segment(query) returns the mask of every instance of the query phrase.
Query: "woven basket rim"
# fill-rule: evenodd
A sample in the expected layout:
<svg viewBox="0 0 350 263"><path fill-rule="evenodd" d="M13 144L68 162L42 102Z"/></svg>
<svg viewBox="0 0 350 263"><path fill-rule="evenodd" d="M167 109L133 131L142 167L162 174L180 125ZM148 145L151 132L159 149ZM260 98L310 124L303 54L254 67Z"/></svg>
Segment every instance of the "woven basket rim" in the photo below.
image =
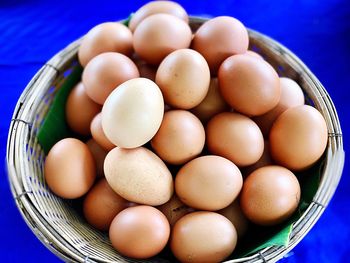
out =
<svg viewBox="0 0 350 263"><path fill-rule="evenodd" d="M339 119L333 103L327 92L320 82L301 60L288 49L281 44L269 37L254 30L248 29L251 38L258 39L267 43L273 51L284 56L294 66L303 77L313 83L318 92L315 97L319 105L325 105L325 108L318 108L322 115L327 115L326 119L329 132L326 163L321 182L313 201L300 219L294 225L291 236L291 239L287 247L268 247L253 255L248 257L226 261L229 262L245 262L252 261L256 262L265 261L276 261L281 258L296 245L300 242L303 237L308 233L324 211L335 192L341 177L344 164L344 155L342 135ZM16 162L16 145L25 138L17 138L19 130L24 130L29 129L30 122L23 118L23 105L25 105L32 92L42 84L54 80L56 76L60 73L75 56L81 41L81 38L73 42L50 59L35 75L23 91L16 105L10 126L8 135L6 156L9 184L18 209L29 227L42 243L51 251L65 261L95 262L78 252L60 237L53 234L53 229L49 226L45 222L31 202L23 186ZM191 23L201 23L207 20L206 18L194 17L190 17Z"/></svg>

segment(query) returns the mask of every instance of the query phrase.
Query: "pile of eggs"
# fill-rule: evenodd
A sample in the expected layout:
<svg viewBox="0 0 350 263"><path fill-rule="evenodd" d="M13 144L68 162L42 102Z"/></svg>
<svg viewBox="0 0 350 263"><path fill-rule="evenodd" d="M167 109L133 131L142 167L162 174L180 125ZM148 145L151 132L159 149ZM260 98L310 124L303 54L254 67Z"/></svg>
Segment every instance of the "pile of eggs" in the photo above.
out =
<svg viewBox="0 0 350 263"><path fill-rule="evenodd" d="M291 79L279 76L271 65L258 54L248 50L249 38L246 28L235 18L225 16L213 18L202 24L196 32L192 33L186 11L179 4L169 1L155 1L142 6L132 17L128 26L115 22L103 23L91 29L83 39L77 56L83 68L82 81L73 88L66 103L66 119L70 128L82 138L90 138L85 141L75 138L66 138L56 143L47 155L44 173L47 184L56 195L68 199L84 197L83 210L86 221L99 230L108 231L112 245L121 254L132 258L143 259L158 255L168 244L172 252L180 262L218 262L228 257L251 224L266 226L279 224L291 216L298 206L301 190L295 172L308 169L322 156L327 144L327 126L321 114L314 108L304 104L304 95L299 85Z"/></svg>

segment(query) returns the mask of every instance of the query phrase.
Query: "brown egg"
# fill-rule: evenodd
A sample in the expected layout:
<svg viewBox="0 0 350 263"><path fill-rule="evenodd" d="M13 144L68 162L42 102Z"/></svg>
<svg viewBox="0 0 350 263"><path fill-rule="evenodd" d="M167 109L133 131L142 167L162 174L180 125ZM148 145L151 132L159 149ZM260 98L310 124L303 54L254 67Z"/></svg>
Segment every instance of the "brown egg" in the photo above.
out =
<svg viewBox="0 0 350 263"><path fill-rule="evenodd" d="M210 80L210 71L207 63L201 54L191 49L181 49L173 52L166 57L161 63L158 68L156 76L156 82L162 91L166 103L174 107L184 109L189 109L198 105L206 96L209 88Z"/></svg>
<svg viewBox="0 0 350 263"><path fill-rule="evenodd" d="M108 230L111 223L115 216L120 212L129 206L129 202L121 197L112 190L104 177L93 186L86 196L84 200L83 207L83 212L86 219L89 224L100 230L104 231Z"/></svg>
<svg viewBox="0 0 350 263"><path fill-rule="evenodd" d="M101 147L107 151L109 151L113 149L116 145L113 144L106 136L102 128L102 117L100 112L99 114L97 114L91 122L90 126L91 134L94 139Z"/></svg>
<svg viewBox="0 0 350 263"><path fill-rule="evenodd" d="M94 159L87 145L79 140L74 138L65 138L56 143L51 149L46 157L44 171L45 180L50 189L57 195L63 198L72 199L81 197L88 191L93 184L96 176L96 171Z"/></svg>
<svg viewBox="0 0 350 263"><path fill-rule="evenodd" d="M194 36L192 43L192 48L202 54L208 63L211 71L213 75L216 75L220 65L225 59L234 54L242 54L246 52L248 47L249 39L247 31L243 24L235 18L226 16L219 16L204 23L197 31Z"/></svg>
<svg viewBox="0 0 350 263"><path fill-rule="evenodd" d="M208 92L206 96L199 105L192 109L191 108L191 112L195 114L203 123L207 123L213 116L224 111L228 111L229 107L225 101L222 97L220 92L219 89L218 79L216 78L212 78L210 82L210 84Z"/></svg>
<svg viewBox="0 0 350 263"><path fill-rule="evenodd" d="M257 224L266 226L279 224L291 216L298 206L300 198L300 188L298 180L292 172L285 168L280 166L266 166L256 170L245 179L241 195L241 207L243 212L248 219Z"/></svg>
<svg viewBox="0 0 350 263"><path fill-rule="evenodd" d="M205 131L203 126L199 119L196 116L189 112L184 110L170 110L165 113L163 119L162 123L158 131L151 141L152 147L161 159L171 164L182 164L192 159L201 153L205 143Z"/></svg>
<svg viewBox="0 0 350 263"><path fill-rule="evenodd" d="M281 91L279 78L272 66L265 61L249 55L237 55L227 58L221 65L218 73L219 85L221 93L226 102L237 111L246 115L251 116L261 115L267 112L276 106L280 98Z"/></svg>
<svg viewBox="0 0 350 263"><path fill-rule="evenodd" d="M156 14L147 17L138 25L134 33L133 45L136 52L142 59L151 64L157 65L169 54L177 49L188 48L190 44L192 36L191 30L188 24L182 20L174 16L167 14Z"/></svg>
<svg viewBox="0 0 350 263"><path fill-rule="evenodd" d="M127 208L119 213L113 220L109 230L109 236L113 246L122 255L138 259L145 259L157 255L165 247L168 241L170 233L170 226L165 216L157 209L153 207L141 205L133 207Z"/></svg>
<svg viewBox="0 0 350 263"><path fill-rule="evenodd" d="M219 213L227 218L234 226L237 232L238 238L242 238L246 233L248 229L249 225L249 221L248 220L244 215L241 209L239 200L238 197L235 201L225 208L221 210L217 211Z"/></svg>
<svg viewBox="0 0 350 263"><path fill-rule="evenodd" d="M313 165L322 155L327 146L328 134L326 122L320 112L316 109L307 105L300 106L288 109L277 118L272 127L270 133L270 150L273 160L277 162L277 163L295 171L306 169Z"/></svg>
<svg viewBox="0 0 350 263"><path fill-rule="evenodd" d="M139 73L137 68L131 59L124 55L119 53L111 52L106 52L95 57L87 64L83 72L82 77L82 81L84 84L87 93L89 97L97 103L102 105L105 101L108 96L117 86L130 79L139 77Z"/></svg>
<svg viewBox="0 0 350 263"><path fill-rule="evenodd" d="M189 206L201 210L207 210L214 211L224 208L234 201L234 200L238 195L242 187L243 181L241 173L237 166L229 160L219 156L209 155L211 156L201 156L187 163L180 169L175 178L175 190L180 200Z"/></svg>
<svg viewBox="0 0 350 263"><path fill-rule="evenodd" d="M279 115L289 108L299 106L304 104L304 95L300 86L293 80L289 78L284 78L280 78L281 95L278 104L272 109L266 113L262 115L254 117L253 120L257 123L265 137L268 138L270 130L272 126L274 121L276 120Z"/></svg>
<svg viewBox="0 0 350 263"><path fill-rule="evenodd" d="M66 116L66 120L69 127L75 132L81 135L85 136L90 135L90 124L92 120L101 110L101 106L89 98L85 91L83 84L80 81L72 90L68 96L65 108ZM80 110L84 108L84 111Z"/></svg>
<svg viewBox="0 0 350 263"><path fill-rule="evenodd" d="M140 75L140 77L149 79L155 82L157 67L153 65L149 64L145 61L140 58L136 53L134 53L133 58L133 60L137 67L139 71Z"/></svg>
<svg viewBox="0 0 350 263"><path fill-rule="evenodd" d="M202 263L205 262L221 262L233 252L237 243L237 234L235 228L229 220L223 216L214 212L201 211L188 214L183 217L177 222L172 230L172 234L170 240L170 244L171 250L177 259L182 262Z"/></svg>
<svg viewBox="0 0 350 263"><path fill-rule="evenodd" d="M188 23L189 19L187 13L184 8L177 3L176 2L168 1L152 1L144 5L135 12L131 18L129 23L129 27L132 32L135 30L139 23L147 17L154 14L163 13L172 15Z"/></svg>
<svg viewBox="0 0 350 263"><path fill-rule="evenodd" d="M89 139L86 143L94 158L96 166L96 173L97 177L104 177L103 164L104 166L104 160L108 152L104 149L93 139Z"/></svg>
<svg viewBox="0 0 350 263"><path fill-rule="evenodd" d="M263 59L263 57L259 54L256 52L249 50L247 50L245 54L244 52L244 54L253 56L254 57L261 59Z"/></svg>
<svg viewBox="0 0 350 263"><path fill-rule="evenodd" d="M266 139L264 142L264 150L262 155L259 160L255 163L246 167L243 168L242 171L243 176L247 176L254 171L261 167L262 167L273 164L273 160L272 160L269 147L270 147L269 143Z"/></svg>
<svg viewBox="0 0 350 263"><path fill-rule="evenodd" d="M116 147L107 154L104 165L105 176L109 184L114 191L124 198L132 202L156 206L164 204L170 199L173 194L173 179L171 174L167 167L159 157L151 151L142 147L131 149L123 149L119 147Z"/></svg>
<svg viewBox="0 0 350 263"><path fill-rule="evenodd" d="M258 126L249 118L238 113L223 112L217 115L212 118L207 125L206 130L207 145L210 152L214 154L222 156L230 160L238 166L241 167L253 164L259 160L263 153L264 145L264 141L263 136Z"/></svg>
<svg viewBox="0 0 350 263"><path fill-rule="evenodd" d="M174 194L170 200L166 203L162 205L157 207L166 217L168 220L171 226L173 226L180 218L189 213L194 211L194 209L187 206L178 198L176 194Z"/></svg>
<svg viewBox="0 0 350 263"><path fill-rule="evenodd" d="M151 80L144 78L134 78L123 83L114 90L107 99L102 109L102 127L106 136L111 142L119 147L126 148L136 148L150 141L157 132L162 122L164 111L164 102L162 94L158 86Z"/></svg>
<svg viewBox="0 0 350 263"><path fill-rule="evenodd" d="M127 56L131 55L133 48L132 44L133 40L132 34L128 27L120 23L112 22L107 22L98 25L92 28L84 37L79 48L78 53L78 58L81 65L85 67L90 60L94 57L102 53L109 52L118 52L123 54Z"/></svg>

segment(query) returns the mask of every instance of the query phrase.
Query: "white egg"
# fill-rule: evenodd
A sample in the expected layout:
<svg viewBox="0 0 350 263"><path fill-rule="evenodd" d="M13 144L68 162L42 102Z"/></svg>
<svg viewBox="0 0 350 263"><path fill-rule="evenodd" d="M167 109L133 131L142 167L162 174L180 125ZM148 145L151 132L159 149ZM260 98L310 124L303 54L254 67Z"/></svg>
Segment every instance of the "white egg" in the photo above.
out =
<svg viewBox="0 0 350 263"><path fill-rule="evenodd" d="M102 111L102 128L107 138L113 143L123 148L134 148L144 144L151 140L158 130L162 122L164 110L164 102L162 94L158 86L151 80L144 78L135 78L125 82L117 87L108 97L104 104Z"/></svg>

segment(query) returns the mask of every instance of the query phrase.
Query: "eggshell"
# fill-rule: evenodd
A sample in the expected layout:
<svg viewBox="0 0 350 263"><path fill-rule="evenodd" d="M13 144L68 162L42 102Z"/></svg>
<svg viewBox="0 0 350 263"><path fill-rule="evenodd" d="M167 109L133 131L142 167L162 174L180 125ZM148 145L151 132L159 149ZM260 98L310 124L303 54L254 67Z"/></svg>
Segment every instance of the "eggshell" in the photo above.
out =
<svg viewBox="0 0 350 263"><path fill-rule="evenodd" d="M165 216L157 209L153 207L141 205L133 207L127 208L119 213L112 222L109 232L109 236L113 246L117 251L123 255L137 259L145 259L156 255L164 248L168 241L170 233L170 226Z"/></svg>
<svg viewBox="0 0 350 263"><path fill-rule="evenodd" d="M46 157L44 171L45 180L50 189L57 195L63 198L72 199L81 197L88 191L93 184L96 176L96 171L94 159L87 145L79 140L74 138L66 138L57 142L51 149Z"/></svg>
<svg viewBox="0 0 350 263"><path fill-rule="evenodd" d="M235 164L223 157L211 155L212 156L201 156L187 163L180 169L175 178L175 190L180 200L189 206L201 210L209 210L214 211L224 208L234 201L234 200L238 195L242 187L243 181L241 173Z"/></svg>
<svg viewBox="0 0 350 263"><path fill-rule="evenodd" d="M139 23L147 17L154 14L163 13L172 15L182 20L187 23L188 23L189 20L188 15L184 8L177 3L172 1L151 1L144 5L135 12L131 18L128 26L133 33Z"/></svg>
<svg viewBox="0 0 350 263"><path fill-rule="evenodd" d="M249 50L247 50L245 54L247 55L251 55L252 56L263 60L263 58L259 53Z"/></svg>
<svg viewBox="0 0 350 263"><path fill-rule="evenodd" d="M167 167L160 158L148 149L141 147L133 149L124 149L116 147L107 154L104 165L105 176L109 184L114 191L124 198L132 202L156 206L166 203L171 197L173 193L173 179L171 174Z"/></svg>
<svg viewBox="0 0 350 263"><path fill-rule="evenodd" d="M96 173L97 177L104 177L103 164L104 166L104 160L108 152L104 149L93 139L89 139L86 143L86 144L88 147L94 158L96 166Z"/></svg>
<svg viewBox="0 0 350 263"><path fill-rule="evenodd" d="M191 109L191 112L195 114L203 123L207 123L213 116L224 111L228 111L229 110L229 106L228 105L222 97L219 88L218 78L212 78L210 82L208 93L201 103L194 108Z"/></svg>
<svg viewBox="0 0 350 263"><path fill-rule="evenodd" d="M86 196L84 200L83 207L83 211L85 218L89 224L100 230L104 231L108 230L111 223L115 216L120 212L129 206L129 202L121 197L113 191L107 183L106 179L102 178L93 186Z"/></svg>
<svg viewBox="0 0 350 263"><path fill-rule="evenodd" d="M254 117L253 120L257 123L265 137L268 138L271 127L279 115L289 108L295 107L297 106L304 105L304 95L300 86L293 80L289 78L284 78L280 78L281 95L278 104L272 109L266 113L262 115Z"/></svg>
<svg viewBox="0 0 350 263"><path fill-rule="evenodd" d="M162 205L157 207L166 217L168 220L171 226L175 226L174 225L180 218L189 213L194 211L194 209L189 207L182 202L177 196L176 194L173 194L172 198L166 203Z"/></svg>
<svg viewBox="0 0 350 263"><path fill-rule="evenodd" d="M67 99L65 109L66 115L65 113L67 123L70 128L75 132L81 135L87 136L90 135L90 124L92 120L101 110L101 106L89 98L85 91L83 84L80 81L71 91ZM80 110L84 108L84 111Z"/></svg>
<svg viewBox="0 0 350 263"><path fill-rule="evenodd" d="M210 152L214 154L222 156L230 160L238 166L241 167L247 166L253 164L259 160L263 153L264 145L264 141L263 136L258 126L249 118L241 114L237 113L224 112L217 115L212 118L207 125L206 130L207 145Z"/></svg>
<svg viewBox="0 0 350 263"><path fill-rule="evenodd" d="M298 206L300 198L300 186L298 180L292 172L281 166L266 166L256 170L251 174L247 178L244 182L243 188L241 194L241 207L243 212L248 219L257 224L266 226L279 224L291 216Z"/></svg>
<svg viewBox="0 0 350 263"><path fill-rule="evenodd" d="M223 216L214 212L201 211L188 214L178 220L172 230L172 234L170 240L170 244L171 250L177 259L182 262L191 262L195 263L210 262L221 262L233 252L237 243L237 234L235 228L229 220Z"/></svg>
<svg viewBox="0 0 350 263"><path fill-rule="evenodd" d="M151 140L158 130L162 122L164 111L164 103L162 94L158 86L153 82L145 78L136 78L125 82L119 86L110 94L105 103L102 110L102 128L107 138L114 144L124 148L134 148L144 144Z"/></svg>
<svg viewBox="0 0 350 263"><path fill-rule="evenodd" d="M102 105L111 92L119 85L128 80L139 77L139 73L137 68L133 61L128 57L122 54L114 52L107 52L99 55L95 57L89 61L84 70L82 76L82 82L83 82L88 96L97 103Z"/></svg>
<svg viewBox="0 0 350 263"><path fill-rule="evenodd" d="M262 155L258 161L253 164L243 168L242 170L242 174L245 176L247 176L255 170L261 167L274 164L270 153L270 145L268 141L266 139L264 142L264 150Z"/></svg>
<svg viewBox="0 0 350 263"><path fill-rule="evenodd" d="M248 47L249 39L247 31L243 24L235 18L226 16L219 16L208 21L202 24L200 28L196 32L192 41L192 48L202 54L208 63L211 71L213 75L216 75L220 65L226 58L235 54L242 54L246 52Z"/></svg>
<svg viewBox="0 0 350 263"><path fill-rule="evenodd" d="M263 60L249 55L236 55L228 58L222 63L219 69L218 75L220 91L226 102L237 111L249 116L255 116L264 114L275 107L278 103L281 91L279 78L276 72L270 64Z"/></svg>
<svg viewBox="0 0 350 263"><path fill-rule="evenodd" d="M167 14L154 14L146 18L139 24L134 32L133 47L137 54L148 63L157 65L170 53L178 49L189 47L192 37L192 33L188 24L182 20L174 16Z"/></svg>
<svg viewBox="0 0 350 263"><path fill-rule="evenodd" d="M106 136L102 128L102 118L101 113L98 113L93 119L91 122L90 126L91 134L94 139L101 147L107 151L109 151L115 147L116 145L113 144Z"/></svg>
<svg viewBox="0 0 350 263"><path fill-rule="evenodd" d="M276 120L273 125L270 132L270 149L272 158L279 164L284 166L292 170L297 171L306 169L313 165L322 155L327 146L328 134L326 122L320 112L316 109L308 105L303 105L297 107L291 108L282 113Z"/></svg>
<svg viewBox="0 0 350 263"><path fill-rule="evenodd" d="M209 88L210 80L210 71L207 63L202 55L196 51L189 49L179 49L169 54L161 63L158 68L156 76L156 82L162 91L166 103L174 107L184 109L189 109L198 105L206 96Z"/></svg>
<svg viewBox="0 0 350 263"><path fill-rule="evenodd" d="M109 52L118 52L123 54L127 56L131 55L133 48L132 44L133 40L132 34L128 27L120 23L114 22L107 22L98 25L94 27L84 36L78 51L78 58L81 65L85 67L90 60L94 57L102 53Z"/></svg>
<svg viewBox="0 0 350 263"><path fill-rule="evenodd" d="M247 218L244 215L241 209L239 200L237 197L237 199L224 209L218 211L221 215L225 216L234 226L237 232L238 237L239 239L243 237L246 233L248 230L249 226L249 222Z"/></svg>
<svg viewBox="0 0 350 263"><path fill-rule="evenodd" d="M158 155L163 160L171 164L182 164L192 159L201 153L205 143L205 131L203 126L199 119L196 116L189 112L184 110L170 110L165 113L160 128L151 141L152 147Z"/></svg>

